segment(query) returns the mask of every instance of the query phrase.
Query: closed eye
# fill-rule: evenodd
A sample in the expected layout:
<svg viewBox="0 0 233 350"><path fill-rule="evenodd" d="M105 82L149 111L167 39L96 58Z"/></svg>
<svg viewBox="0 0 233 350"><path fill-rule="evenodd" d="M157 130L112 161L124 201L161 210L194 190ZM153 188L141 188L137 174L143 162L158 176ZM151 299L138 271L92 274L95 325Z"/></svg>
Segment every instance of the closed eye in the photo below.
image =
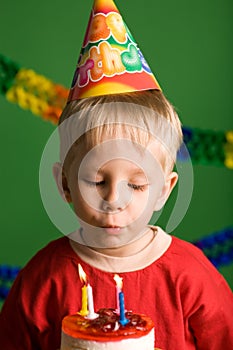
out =
<svg viewBox="0 0 233 350"><path fill-rule="evenodd" d="M87 185L93 187L102 186L106 184L106 182L104 180L100 181L96 181L84 180ZM148 185L147 184L139 185L128 183L128 187L132 188L135 191L144 191L147 187Z"/></svg>
<svg viewBox="0 0 233 350"><path fill-rule="evenodd" d="M100 186L105 184L105 181L100 181L96 182L94 181L84 180L87 185L92 186Z"/></svg>
<svg viewBox="0 0 233 350"><path fill-rule="evenodd" d="M137 191L144 191L146 189L147 185L146 184L142 185L130 184L129 182L128 186L134 190Z"/></svg>

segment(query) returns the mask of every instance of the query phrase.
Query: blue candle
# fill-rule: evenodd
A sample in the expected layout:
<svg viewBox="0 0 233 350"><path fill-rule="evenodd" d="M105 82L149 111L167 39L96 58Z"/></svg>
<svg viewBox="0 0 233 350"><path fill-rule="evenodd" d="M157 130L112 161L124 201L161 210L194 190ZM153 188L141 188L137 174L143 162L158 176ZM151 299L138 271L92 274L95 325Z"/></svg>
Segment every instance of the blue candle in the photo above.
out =
<svg viewBox="0 0 233 350"><path fill-rule="evenodd" d="M124 298L124 294L125 293L121 292L119 294L119 298L120 314L120 319L119 321L122 326L125 326L129 321L125 316L125 311Z"/></svg>

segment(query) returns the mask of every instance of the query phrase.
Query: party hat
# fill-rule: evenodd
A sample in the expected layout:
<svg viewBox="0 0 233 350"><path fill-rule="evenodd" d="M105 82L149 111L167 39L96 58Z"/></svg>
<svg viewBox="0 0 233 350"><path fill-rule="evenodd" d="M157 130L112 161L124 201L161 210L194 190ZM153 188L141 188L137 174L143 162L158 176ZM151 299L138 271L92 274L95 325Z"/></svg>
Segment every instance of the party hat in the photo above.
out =
<svg viewBox="0 0 233 350"><path fill-rule="evenodd" d="M115 4L112 0L94 0L94 1L87 29L69 95L68 101L77 100L88 97L145 90L154 89L161 90L159 85L137 44L127 26L124 22Z"/></svg>

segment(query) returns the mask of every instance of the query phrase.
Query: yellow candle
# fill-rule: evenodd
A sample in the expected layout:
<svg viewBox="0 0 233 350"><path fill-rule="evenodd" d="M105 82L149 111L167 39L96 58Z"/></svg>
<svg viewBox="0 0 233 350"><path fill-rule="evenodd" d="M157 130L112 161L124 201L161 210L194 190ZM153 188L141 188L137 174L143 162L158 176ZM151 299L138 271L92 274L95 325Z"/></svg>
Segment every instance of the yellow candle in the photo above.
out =
<svg viewBox="0 0 233 350"><path fill-rule="evenodd" d="M82 267L79 263L78 265L79 275L81 280L84 284L84 285L81 290L82 290L82 305L81 309L79 313L80 314L83 316L87 316L88 314L88 303L87 288L86 284L87 280L85 272L84 272Z"/></svg>
<svg viewBox="0 0 233 350"><path fill-rule="evenodd" d="M82 288L82 307L79 313L79 314L83 316L87 316L88 315L87 302L88 304L87 292L87 288L85 284Z"/></svg>

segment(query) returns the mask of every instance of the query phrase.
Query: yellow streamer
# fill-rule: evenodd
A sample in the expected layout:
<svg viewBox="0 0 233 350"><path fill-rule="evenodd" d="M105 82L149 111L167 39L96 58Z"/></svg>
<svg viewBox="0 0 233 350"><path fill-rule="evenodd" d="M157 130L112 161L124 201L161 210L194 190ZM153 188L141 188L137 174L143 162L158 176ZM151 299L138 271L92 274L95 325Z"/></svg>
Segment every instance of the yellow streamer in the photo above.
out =
<svg viewBox="0 0 233 350"><path fill-rule="evenodd" d="M6 94L7 99L12 102L18 103L21 108L26 109L30 109L35 115L41 115L45 119L57 124L59 118L67 100L69 90L61 85L55 84L51 81L43 76L35 73L32 69L20 69L15 78L14 85L10 88Z"/></svg>
<svg viewBox="0 0 233 350"><path fill-rule="evenodd" d="M9 89L6 95L7 100L11 102L18 103L21 108L31 110L34 114L38 115L42 115L48 107L48 106L47 102L27 92L20 86L14 86L10 89Z"/></svg>
<svg viewBox="0 0 233 350"><path fill-rule="evenodd" d="M227 142L233 144L233 131L231 130L229 131L227 131L226 134L226 138Z"/></svg>
<svg viewBox="0 0 233 350"><path fill-rule="evenodd" d="M36 74L33 70L29 69L22 69L17 73L15 81L16 85L19 85L24 86L25 90L29 92L33 93L36 95L41 95L45 97L53 97L55 94L54 84L48 79L41 75Z"/></svg>
<svg viewBox="0 0 233 350"><path fill-rule="evenodd" d="M231 154L226 154L226 157L224 163L227 168L232 169L233 169L233 153Z"/></svg>

